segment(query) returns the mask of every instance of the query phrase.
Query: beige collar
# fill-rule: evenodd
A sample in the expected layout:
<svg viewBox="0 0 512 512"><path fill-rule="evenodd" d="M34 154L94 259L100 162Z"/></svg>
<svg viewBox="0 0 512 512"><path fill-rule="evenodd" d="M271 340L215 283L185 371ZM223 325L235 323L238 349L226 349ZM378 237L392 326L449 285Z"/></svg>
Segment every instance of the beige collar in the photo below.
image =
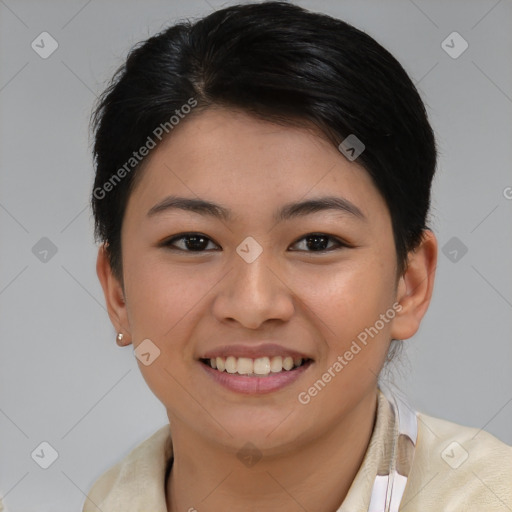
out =
<svg viewBox="0 0 512 512"><path fill-rule="evenodd" d="M125 458L100 477L89 495L90 499L104 512L117 512L121 510L130 510L130 512L167 512L165 492L166 480L166 471L173 454L170 427L168 423L132 450ZM385 395L378 388L377 414L374 427L367 452L344 501L338 512L349 512L368 509L372 486L379 467L387 467L395 426L393 410ZM83 512L96 511L91 501L86 500Z"/></svg>

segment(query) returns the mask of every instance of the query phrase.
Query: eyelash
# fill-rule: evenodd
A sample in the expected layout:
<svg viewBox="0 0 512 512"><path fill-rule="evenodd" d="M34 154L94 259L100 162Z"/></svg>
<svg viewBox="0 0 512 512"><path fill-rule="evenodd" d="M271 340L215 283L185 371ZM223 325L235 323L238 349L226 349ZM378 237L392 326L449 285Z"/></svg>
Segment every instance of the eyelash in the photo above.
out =
<svg viewBox="0 0 512 512"><path fill-rule="evenodd" d="M203 253L211 251L206 249L204 250L194 251L175 247L173 244L177 241L196 236L197 237L203 238L217 245L207 236L197 232L190 232L177 235L164 241L161 246L174 251L194 253ZM337 242L338 246L333 248L316 251L304 251L316 254L323 254L344 248L350 248L350 245L337 237L324 233L314 232L313 233L309 233L296 240L292 245L295 245L305 239L312 237L321 237L326 238L330 241Z"/></svg>

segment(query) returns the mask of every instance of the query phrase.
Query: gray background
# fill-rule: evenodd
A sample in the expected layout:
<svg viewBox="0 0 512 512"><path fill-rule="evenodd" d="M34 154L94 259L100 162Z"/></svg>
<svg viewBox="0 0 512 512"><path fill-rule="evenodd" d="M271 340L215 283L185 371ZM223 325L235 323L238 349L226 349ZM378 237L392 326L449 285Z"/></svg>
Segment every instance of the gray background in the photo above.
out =
<svg viewBox="0 0 512 512"><path fill-rule="evenodd" d="M130 347L118 348L95 271L96 251L88 202L93 176L87 123L93 102L132 45L180 18L203 15L227 3L201 0L179 3L175 1L30 1L0 0L0 165L0 341L0 493L7 511L67 512L80 509L86 492L99 475L168 421L164 409L142 379ZM419 411L485 430L512 445L512 262L511 197L512 109L512 1L297 1L305 7L337 16L368 32L396 56L419 87L438 139L440 159L434 187L431 224L442 247L457 236L457 262L451 244L440 254L433 302L418 334L408 342L403 364L390 368L397 384ZM30 454L45 440L60 454L55 463L45 470L35 463ZM44 60L31 47L31 42L45 30L59 42L57 51ZM455 30L469 43L469 48L455 60L445 52L440 43ZM44 263L33 252L34 245L45 236L58 248ZM461 243L469 250L461 258Z"/></svg>

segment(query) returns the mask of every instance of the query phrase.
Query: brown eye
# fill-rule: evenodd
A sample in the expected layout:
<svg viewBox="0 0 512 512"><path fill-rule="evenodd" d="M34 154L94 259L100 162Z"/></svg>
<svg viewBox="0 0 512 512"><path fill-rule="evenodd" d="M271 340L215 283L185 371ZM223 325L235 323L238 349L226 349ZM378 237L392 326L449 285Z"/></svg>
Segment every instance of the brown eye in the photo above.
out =
<svg viewBox="0 0 512 512"><path fill-rule="evenodd" d="M171 238L165 241L161 246L167 247L173 250L177 250L187 252L205 252L210 242L215 245L210 238L200 233L186 233ZM180 242L181 247L177 246L177 242Z"/></svg>
<svg viewBox="0 0 512 512"><path fill-rule="evenodd" d="M311 233L298 240L294 245L298 244L304 240L307 242L301 246L304 248L298 250L305 250L308 252L327 252L343 247L347 247L349 246L337 238L323 233ZM328 249L329 241L335 241L335 246Z"/></svg>

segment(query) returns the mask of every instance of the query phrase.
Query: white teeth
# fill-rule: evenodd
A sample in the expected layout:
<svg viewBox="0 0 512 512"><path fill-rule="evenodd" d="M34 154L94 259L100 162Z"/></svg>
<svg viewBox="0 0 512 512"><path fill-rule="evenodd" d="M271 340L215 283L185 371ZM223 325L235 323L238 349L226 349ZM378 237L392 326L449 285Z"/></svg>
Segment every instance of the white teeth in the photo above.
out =
<svg viewBox="0 0 512 512"><path fill-rule="evenodd" d="M286 370L290 370L292 369L294 364L293 359L292 357L288 356L284 358L283 363L283 368Z"/></svg>
<svg viewBox="0 0 512 512"><path fill-rule="evenodd" d="M225 368L227 372L232 374L237 372L237 360L234 356L230 356L226 358L225 364Z"/></svg>
<svg viewBox="0 0 512 512"><path fill-rule="evenodd" d="M260 375L268 375L270 372L270 361L268 357L261 357L263 358L258 358L254 360L254 373Z"/></svg>
<svg viewBox="0 0 512 512"><path fill-rule="evenodd" d="M267 376L271 373L278 373L284 370L288 371L300 366L305 362L302 358L294 358L290 356L282 357L283 356L263 357L253 359L245 357L237 358L230 356L228 358L220 357L212 358L208 360L210 367L221 372L225 371L230 374Z"/></svg>
<svg viewBox="0 0 512 512"><path fill-rule="evenodd" d="M282 362L282 357L280 356L274 356L270 361L270 371L274 373L281 372L283 367Z"/></svg>
<svg viewBox="0 0 512 512"><path fill-rule="evenodd" d="M244 375L253 373L253 360L249 358L239 358L238 357L236 369L237 367L237 373Z"/></svg>

